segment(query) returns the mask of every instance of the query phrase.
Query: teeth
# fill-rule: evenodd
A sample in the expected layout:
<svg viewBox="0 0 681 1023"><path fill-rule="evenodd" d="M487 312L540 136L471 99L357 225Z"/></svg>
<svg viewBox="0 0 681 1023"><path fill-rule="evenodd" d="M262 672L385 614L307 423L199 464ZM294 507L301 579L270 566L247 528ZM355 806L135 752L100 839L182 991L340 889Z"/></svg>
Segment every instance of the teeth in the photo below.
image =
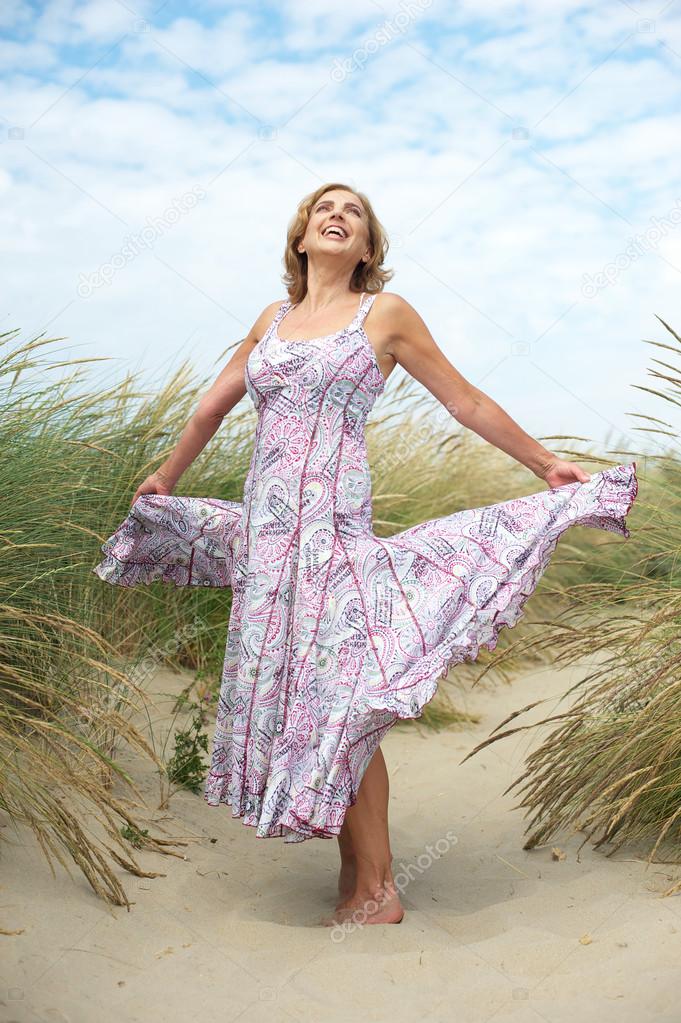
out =
<svg viewBox="0 0 681 1023"><path fill-rule="evenodd" d="M327 235L332 233L336 233L340 237L344 239L345 235L341 229L334 227L328 229L324 232L326 236Z"/></svg>

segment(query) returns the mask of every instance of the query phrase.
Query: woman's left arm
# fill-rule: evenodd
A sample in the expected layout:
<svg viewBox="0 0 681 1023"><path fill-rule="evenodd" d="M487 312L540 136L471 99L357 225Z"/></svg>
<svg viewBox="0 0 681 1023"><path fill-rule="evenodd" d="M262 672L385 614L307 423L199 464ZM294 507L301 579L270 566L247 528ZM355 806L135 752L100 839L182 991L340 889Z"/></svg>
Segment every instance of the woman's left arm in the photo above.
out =
<svg viewBox="0 0 681 1023"><path fill-rule="evenodd" d="M559 458L524 431L520 426L498 403L462 376L441 351L421 317L407 301L394 293L384 293L380 308L378 304L374 321L381 334L387 338L385 350L412 376L425 386L442 404L456 420L525 466L552 487L575 481L586 482L592 477L577 464Z"/></svg>

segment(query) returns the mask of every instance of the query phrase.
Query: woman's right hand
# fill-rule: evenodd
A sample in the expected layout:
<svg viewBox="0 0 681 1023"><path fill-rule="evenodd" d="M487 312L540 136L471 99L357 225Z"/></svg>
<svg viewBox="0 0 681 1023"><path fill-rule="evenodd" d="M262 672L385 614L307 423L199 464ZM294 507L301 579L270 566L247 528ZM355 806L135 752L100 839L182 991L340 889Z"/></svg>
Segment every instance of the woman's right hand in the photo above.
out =
<svg viewBox="0 0 681 1023"><path fill-rule="evenodd" d="M140 496L148 494L157 494L167 496L171 496L173 487L169 486L170 481L168 477L160 471L156 471L145 479L136 490L130 506L131 509Z"/></svg>

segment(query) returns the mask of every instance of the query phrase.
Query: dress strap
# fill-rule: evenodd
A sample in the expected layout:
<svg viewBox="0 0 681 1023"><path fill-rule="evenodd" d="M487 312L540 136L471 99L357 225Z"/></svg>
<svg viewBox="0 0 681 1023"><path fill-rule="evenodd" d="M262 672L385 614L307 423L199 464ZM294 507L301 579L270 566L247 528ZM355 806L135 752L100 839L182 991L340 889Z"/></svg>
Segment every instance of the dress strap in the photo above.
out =
<svg viewBox="0 0 681 1023"><path fill-rule="evenodd" d="M278 324L279 322L292 306L291 300L287 298L288 299L283 300L275 314L272 325Z"/></svg>
<svg viewBox="0 0 681 1023"><path fill-rule="evenodd" d="M289 298L282 301L267 329L266 335L268 336L278 325L284 315L288 312L292 304Z"/></svg>
<svg viewBox="0 0 681 1023"><path fill-rule="evenodd" d="M353 323L361 327L377 295L363 292L360 301L359 308Z"/></svg>

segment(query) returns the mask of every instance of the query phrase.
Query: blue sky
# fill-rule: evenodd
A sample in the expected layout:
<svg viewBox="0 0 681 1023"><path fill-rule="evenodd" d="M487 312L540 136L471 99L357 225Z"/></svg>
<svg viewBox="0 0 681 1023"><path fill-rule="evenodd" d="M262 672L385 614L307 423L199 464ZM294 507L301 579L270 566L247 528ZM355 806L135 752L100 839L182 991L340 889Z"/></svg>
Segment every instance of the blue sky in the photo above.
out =
<svg viewBox="0 0 681 1023"><path fill-rule="evenodd" d="M15 2L0 14L0 203L3 294L1 329L66 338L57 346L66 357L105 357L93 377L105 383L135 370L152 388L188 358L201 376L213 377L225 360L225 349L244 335L265 305L286 294L280 280L286 227L300 198L326 181L345 181L369 195L392 243L386 261L396 272L387 289L411 301L452 363L537 437L578 433L606 449L645 445L632 412L669 417L669 408L631 387L653 383L645 371L656 352L640 339L668 340L655 313L681 331L681 86L681 1L599 3L410 0L259 4L125 0Z"/></svg>

